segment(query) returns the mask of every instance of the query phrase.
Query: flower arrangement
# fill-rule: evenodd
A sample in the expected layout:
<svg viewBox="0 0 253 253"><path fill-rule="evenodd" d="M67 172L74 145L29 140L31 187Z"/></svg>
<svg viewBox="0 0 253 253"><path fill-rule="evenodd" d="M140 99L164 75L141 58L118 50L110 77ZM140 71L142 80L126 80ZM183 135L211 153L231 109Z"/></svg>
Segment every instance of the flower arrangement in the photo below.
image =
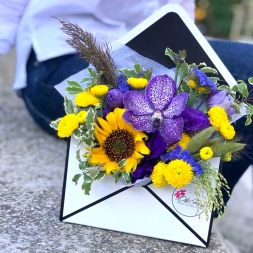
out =
<svg viewBox="0 0 253 253"><path fill-rule="evenodd" d="M198 64L187 64L186 59L186 54L184 50L175 53L170 48L166 48L165 53L175 64L175 71L174 76L153 74L152 69L145 69L138 63L133 63L132 69L122 68L117 70L111 57L108 43L98 43L92 35L83 31L76 25L60 20L63 25L63 30L73 38L67 42L78 50L85 59L92 64L94 68L88 68L89 75L79 82L69 81L66 90L73 98L64 98L65 116L52 122L51 126L56 129L59 137L64 138L72 136L78 140L78 150L75 156L79 163L80 173L73 176L73 182L77 183L82 180L82 189L85 194L89 194L93 183L107 176L113 177L116 184L121 177L128 184L134 184L143 178L149 178L155 187L163 187L167 185L180 189L194 181L195 191L199 202L205 201L207 207L206 214L208 210L216 210L221 215L224 205L222 195L222 187L228 192L228 186L225 178L218 172L218 168L212 168L210 159L217 157L226 163L236 158L245 145L235 131L231 121L233 115L241 113L241 108L246 108L247 124L251 123L253 108L249 102L247 84L241 80L232 86L221 85L215 69L208 67L204 63ZM208 199L203 200L200 198L203 187L207 193ZM248 83L253 84L251 77Z"/></svg>

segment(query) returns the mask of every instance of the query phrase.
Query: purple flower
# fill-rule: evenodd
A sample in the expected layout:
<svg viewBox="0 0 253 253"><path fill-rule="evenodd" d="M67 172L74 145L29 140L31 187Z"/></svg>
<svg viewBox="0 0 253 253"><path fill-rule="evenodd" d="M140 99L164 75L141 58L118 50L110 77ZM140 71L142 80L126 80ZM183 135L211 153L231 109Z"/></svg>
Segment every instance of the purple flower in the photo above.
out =
<svg viewBox="0 0 253 253"><path fill-rule="evenodd" d="M184 111L182 112L181 116L184 120L184 131L201 130L202 130L210 126L210 123L207 116L201 111L195 109L191 107L186 106Z"/></svg>
<svg viewBox="0 0 253 253"><path fill-rule="evenodd" d="M131 86L127 83L127 80L125 76L120 74L117 79L117 85L120 90L124 93L127 91L131 90Z"/></svg>
<svg viewBox="0 0 253 253"><path fill-rule="evenodd" d="M110 89L107 94L106 97L106 103L109 108L113 109L117 107L118 107L122 108L123 106L123 92L121 90L114 88L115 89Z"/></svg>
<svg viewBox="0 0 253 253"><path fill-rule="evenodd" d="M208 103L208 107L210 108L214 106L219 106L225 109L226 112L228 116L230 116L236 113L236 111L232 106L232 102L231 104L230 98L226 90L214 90L216 91L212 91L209 95L209 98L207 102Z"/></svg>
<svg viewBox="0 0 253 253"><path fill-rule="evenodd" d="M196 68L191 68L189 71L190 74L193 73L195 77L196 78L199 85L200 86L208 86L211 91L216 90L217 88L214 82L212 82L210 78L206 76L207 75L200 70Z"/></svg>
<svg viewBox="0 0 253 253"><path fill-rule="evenodd" d="M145 177L149 177L151 174L155 165L157 164L157 160L164 151L166 147L165 143L161 137L158 131L153 132L155 133L148 133L148 139L145 144L150 150L150 154L144 157L138 165L136 170L132 173L131 182L134 183L139 179L143 179Z"/></svg>
<svg viewBox="0 0 253 253"><path fill-rule="evenodd" d="M150 80L147 86L144 94L139 91L129 91L124 94L123 101L126 111L123 115L123 117L127 122L132 124L135 129L150 132L154 132L158 130L166 144L166 146L170 146L181 139L184 123L183 119L180 115L185 108L188 98L188 93L181 93L176 96L176 86L172 78L166 75L158 75Z"/></svg>

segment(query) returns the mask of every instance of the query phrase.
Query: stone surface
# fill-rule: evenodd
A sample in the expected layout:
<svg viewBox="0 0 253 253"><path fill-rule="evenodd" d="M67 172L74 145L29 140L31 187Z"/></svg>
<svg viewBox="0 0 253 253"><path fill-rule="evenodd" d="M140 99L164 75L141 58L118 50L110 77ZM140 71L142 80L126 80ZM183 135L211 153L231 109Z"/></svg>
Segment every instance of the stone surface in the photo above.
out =
<svg viewBox="0 0 253 253"><path fill-rule="evenodd" d="M21 99L17 98L11 88L11 83L13 79L13 53L4 57L0 57L0 186L0 252L8 253L31 252L51 252L55 253L62 252L72 253L78 252L159 252L196 253L200 252L211 253L224 253L231 252L224 241L223 236L219 234L212 234L209 248L205 249L171 242L94 228L78 225L59 222L60 203L66 148L66 142L52 137L46 134L35 125L27 112ZM252 225L253 218L249 213L250 209L244 211L239 220L240 224L234 223L235 217L239 215L239 210L232 206L232 212L228 210L227 218L220 220L223 235L237 244L243 249L242 253L253 253L252 242L250 235L253 226L247 226L247 234L241 226ZM241 199L243 194L239 194L234 197Z"/></svg>

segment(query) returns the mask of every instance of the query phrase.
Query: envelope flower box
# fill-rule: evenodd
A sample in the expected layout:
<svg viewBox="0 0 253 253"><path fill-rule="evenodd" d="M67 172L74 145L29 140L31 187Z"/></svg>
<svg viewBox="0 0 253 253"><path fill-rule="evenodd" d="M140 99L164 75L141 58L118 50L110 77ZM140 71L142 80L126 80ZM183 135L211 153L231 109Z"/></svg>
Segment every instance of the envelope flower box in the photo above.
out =
<svg viewBox="0 0 253 253"><path fill-rule="evenodd" d="M232 155L241 150L245 145L234 138L236 133L230 122L233 116L241 113L239 108L252 108L247 104L235 99L235 91L245 98L247 94L238 86L246 87L244 83L236 83L183 10L175 5L167 5L112 46L112 53L107 43L98 43L92 35L81 30L78 26L62 20L63 30L71 36L68 42L82 54L93 66L70 78L66 84L61 84L57 88L65 97L65 116L52 122L51 126L57 129L59 137L71 137L69 140L62 201L61 220L76 223L186 243L206 247L209 242L212 209L220 213L223 207L221 188L227 188L226 181L218 171L220 159L229 161ZM165 39L167 44L174 45L176 40L182 47L177 53L167 47L162 49L165 53L161 54L162 40L156 43L156 50L151 47L143 47L144 39L160 39L161 33L157 26L161 29L165 28L181 34L172 34ZM195 51L206 53L199 63L188 63L188 51L190 56ZM219 76L232 83L238 88L219 84ZM187 40L182 40L182 34L187 34ZM252 114L248 109L248 122ZM210 68L203 61L211 62ZM213 67L218 67L220 73Z"/></svg>

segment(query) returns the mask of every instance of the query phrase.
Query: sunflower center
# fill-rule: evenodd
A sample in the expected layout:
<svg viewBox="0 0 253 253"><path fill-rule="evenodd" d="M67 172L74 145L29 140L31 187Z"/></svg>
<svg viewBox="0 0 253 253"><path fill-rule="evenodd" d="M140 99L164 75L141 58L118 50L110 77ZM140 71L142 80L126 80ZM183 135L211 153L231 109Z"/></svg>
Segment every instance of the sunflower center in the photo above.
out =
<svg viewBox="0 0 253 253"><path fill-rule="evenodd" d="M134 138L132 134L126 130L116 130L111 133L103 143L103 147L107 156L109 157L111 161L120 162L121 160L129 157L133 154L135 149L135 145Z"/></svg>

